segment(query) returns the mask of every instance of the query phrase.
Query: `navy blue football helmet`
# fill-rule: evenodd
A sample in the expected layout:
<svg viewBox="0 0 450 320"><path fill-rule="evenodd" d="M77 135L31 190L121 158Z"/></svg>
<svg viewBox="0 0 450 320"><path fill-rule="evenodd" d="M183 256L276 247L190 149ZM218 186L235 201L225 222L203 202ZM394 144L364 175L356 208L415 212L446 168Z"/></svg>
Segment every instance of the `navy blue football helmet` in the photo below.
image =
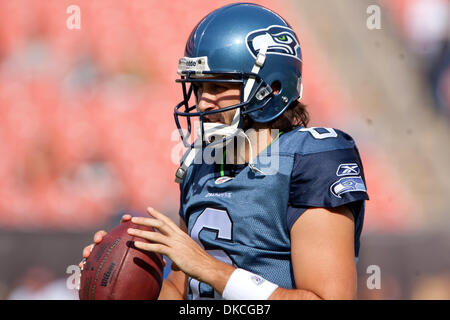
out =
<svg viewBox="0 0 450 320"><path fill-rule="evenodd" d="M238 3L225 6L214 11L201 20L191 33L186 44L184 57L179 60L178 73L182 78L175 80L182 85L183 99L175 108L174 115L184 146L194 148L186 142L191 135L191 117L200 119L202 138L205 131L204 117L211 114L237 109L231 128L241 129L246 115L256 122L265 123L273 120L280 116L290 104L301 97L302 85L302 56L299 42L290 25L279 15L264 7L248 3ZM197 111L196 89L192 84L198 82L241 83L241 103L225 108L201 112ZM187 122L187 133L183 132L180 122L183 117ZM277 88L276 93L271 88ZM196 102L190 104L191 99Z"/></svg>

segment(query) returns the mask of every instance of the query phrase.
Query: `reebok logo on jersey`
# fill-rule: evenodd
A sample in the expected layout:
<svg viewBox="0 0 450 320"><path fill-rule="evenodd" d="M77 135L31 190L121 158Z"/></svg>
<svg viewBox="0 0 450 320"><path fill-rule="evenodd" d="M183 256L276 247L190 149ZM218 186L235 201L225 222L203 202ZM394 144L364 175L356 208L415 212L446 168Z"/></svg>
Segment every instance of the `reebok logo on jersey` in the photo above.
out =
<svg viewBox="0 0 450 320"><path fill-rule="evenodd" d="M360 171L359 166L355 163L348 163L344 164L340 164L336 172L336 175L339 176L355 175L359 175Z"/></svg>

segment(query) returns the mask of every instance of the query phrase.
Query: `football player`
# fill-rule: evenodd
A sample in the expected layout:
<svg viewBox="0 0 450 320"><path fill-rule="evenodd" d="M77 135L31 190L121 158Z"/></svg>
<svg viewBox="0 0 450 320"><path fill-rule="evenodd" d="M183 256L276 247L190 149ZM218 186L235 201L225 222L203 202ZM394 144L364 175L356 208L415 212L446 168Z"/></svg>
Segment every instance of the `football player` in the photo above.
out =
<svg viewBox="0 0 450 320"><path fill-rule="evenodd" d="M180 59L178 70L184 98L175 108L175 118L182 140L188 148L175 177L180 186L180 220L179 225L153 208L147 208L151 217L132 217L126 214L122 220L156 228L158 232L149 232L131 228L128 233L152 242L135 241L135 247L164 254L172 260L172 271L163 283L159 299L353 299L356 293L356 264L364 215L364 202L368 199L361 160L354 141L347 133L331 128L308 128L308 115L304 105L299 102L302 92L302 55L299 40L289 24L281 16L266 8L252 4L231 4L209 14L194 28L187 42L184 57ZM192 145L188 143L192 127L191 118L199 119L197 138ZM106 233L100 230L93 238L97 244ZM90 254L90 245L82 252L85 258ZM187 131L182 129L183 118L187 123Z"/></svg>

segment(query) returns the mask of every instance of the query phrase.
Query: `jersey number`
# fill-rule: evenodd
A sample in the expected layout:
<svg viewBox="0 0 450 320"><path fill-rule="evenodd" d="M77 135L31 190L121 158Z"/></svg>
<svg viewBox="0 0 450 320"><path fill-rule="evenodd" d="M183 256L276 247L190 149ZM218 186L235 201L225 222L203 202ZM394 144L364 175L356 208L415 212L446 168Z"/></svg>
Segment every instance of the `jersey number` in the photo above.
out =
<svg viewBox="0 0 450 320"><path fill-rule="evenodd" d="M211 249L206 249L199 237L201 231L206 230L216 232L216 239L228 241L232 241L232 222L230 217L227 212L228 211L218 209L206 208L198 217L190 232L190 236L194 240L213 257L225 263L232 265L233 263L231 259L223 250ZM210 286L208 284L202 283L195 279L190 278L189 282L189 286L192 292L193 299L206 298L216 299L220 298L219 294Z"/></svg>
<svg viewBox="0 0 450 320"><path fill-rule="evenodd" d="M336 131L332 128L323 128L312 127L308 128L302 128L298 131L303 131L303 132L307 131L308 132L316 139L336 138L338 136L337 135ZM327 131L328 132L323 132L321 133L316 129L322 129Z"/></svg>

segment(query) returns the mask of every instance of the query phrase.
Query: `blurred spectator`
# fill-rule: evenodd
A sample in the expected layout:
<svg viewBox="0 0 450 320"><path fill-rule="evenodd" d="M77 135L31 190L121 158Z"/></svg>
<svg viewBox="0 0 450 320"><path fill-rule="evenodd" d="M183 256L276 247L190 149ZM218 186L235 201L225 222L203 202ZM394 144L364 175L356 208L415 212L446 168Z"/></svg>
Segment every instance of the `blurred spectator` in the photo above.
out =
<svg viewBox="0 0 450 320"><path fill-rule="evenodd" d="M450 115L450 74L450 51L449 47L450 35L450 2L446 0L412 0L407 2L404 14L404 22L406 34L412 49L424 63L436 104L440 110Z"/></svg>
<svg viewBox="0 0 450 320"><path fill-rule="evenodd" d="M450 300L450 274L440 274L436 275L432 275L425 277L416 283L413 289L411 298L417 300L422 300L426 299L435 300Z"/></svg>
<svg viewBox="0 0 450 320"><path fill-rule="evenodd" d="M434 61L430 68L430 79L432 87L433 92L433 96L439 109L448 116L450 117L450 40L447 39L444 47L442 48L441 53Z"/></svg>
<svg viewBox="0 0 450 320"><path fill-rule="evenodd" d="M369 289L367 285L367 275L359 275L357 297L357 299L362 300L394 300L401 299L402 295L402 285L399 279L395 275L383 272L381 279L381 289Z"/></svg>
<svg viewBox="0 0 450 320"><path fill-rule="evenodd" d="M6 284L2 282L0 282L0 300L6 300L8 295L8 288Z"/></svg>
<svg viewBox="0 0 450 320"><path fill-rule="evenodd" d="M18 281L18 285L11 292L8 297L8 300L76 300L78 292L74 290L69 290L66 286L66 279L55 279L54 275L47 269L43 267L32 267L25 272L25 273Z"/></svg>
<svg viewBox="0 0 450 320"><path fill-rule="evenodd" d="M416 53L430 61L436 59L449 36L449 26L448 22L449 16L449 2L446 0L412 0L407 2L406 10L404 14L404 22L408 39L412 48Z"/></svg>

